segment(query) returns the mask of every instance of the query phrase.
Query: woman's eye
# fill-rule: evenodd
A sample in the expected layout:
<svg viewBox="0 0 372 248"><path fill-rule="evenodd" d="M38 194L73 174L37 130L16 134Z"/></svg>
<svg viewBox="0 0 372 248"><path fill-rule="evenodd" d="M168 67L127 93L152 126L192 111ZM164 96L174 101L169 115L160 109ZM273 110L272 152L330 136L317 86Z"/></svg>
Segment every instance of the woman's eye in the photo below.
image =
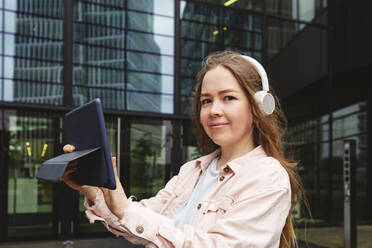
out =
<svg viewBox="0 0 372 248"><path fill-rule="evenodd" d="M209 99L203 99L202 101L201 99L201 104L204 105L211 102L211 100Z"/></svg>
<svg viewBox="0 0 372 248"><path fill-rule="evenodd" d="M224 100L231 101L231 100L235 100L236 98L233 96L225 96Z"/></svg>

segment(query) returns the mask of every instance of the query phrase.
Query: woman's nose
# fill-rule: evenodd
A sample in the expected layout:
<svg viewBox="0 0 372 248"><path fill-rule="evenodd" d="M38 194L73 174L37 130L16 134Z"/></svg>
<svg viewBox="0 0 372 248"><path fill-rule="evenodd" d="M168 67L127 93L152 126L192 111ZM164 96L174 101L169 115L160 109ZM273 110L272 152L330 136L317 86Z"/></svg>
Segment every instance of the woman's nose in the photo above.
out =
<svg viewBox="0 0 372 248"><path fill-rule="evenodd" d="M221 104L217 101L214 101L212 104L211 108L210 113L212 116L218 116L222 115L222 108Z"/></svg>

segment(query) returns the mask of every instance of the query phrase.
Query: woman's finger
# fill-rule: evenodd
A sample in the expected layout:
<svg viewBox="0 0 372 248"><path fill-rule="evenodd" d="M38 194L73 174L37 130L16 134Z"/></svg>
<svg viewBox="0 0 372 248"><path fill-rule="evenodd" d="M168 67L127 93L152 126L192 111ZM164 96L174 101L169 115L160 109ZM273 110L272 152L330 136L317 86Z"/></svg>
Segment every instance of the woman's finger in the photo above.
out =
<svg viewBox="0 0 372 248"><path fill-rule="evenodd" d="M73 174L77 171L77 168L68 168L64 173L61 179L62 179L63 183L64 182L72 188L76 190L80 190L81 186L78 184L71 178Z"/></svg>
<svg viewBox="0 0 372 248"><path fill-rule="evenodd" d="M68 164L68 167L77 167L78 165L78 161L76 160L73 161Z"/></svg>
<svg viewBox="0 0 372 248"><path fill-rule="evenodd" d="M62 177L62 179L70 179L69 177L74 173L77 171L77 167L69 167L71 168L67 168L64 173Z"/></svg>
<svg viewBox="0 0 372 248"><path fill-rule="evenodd" d="M116 176L118 176L117 170L116 157L112 157L112 161L114 174Z"/></svg>
<svg viewBox="0 0 372 248"><path fill-rule="evenodd" d="M63 151L66 153L75 151L75 147L73 145L67 144L63 147Z"/></svg>

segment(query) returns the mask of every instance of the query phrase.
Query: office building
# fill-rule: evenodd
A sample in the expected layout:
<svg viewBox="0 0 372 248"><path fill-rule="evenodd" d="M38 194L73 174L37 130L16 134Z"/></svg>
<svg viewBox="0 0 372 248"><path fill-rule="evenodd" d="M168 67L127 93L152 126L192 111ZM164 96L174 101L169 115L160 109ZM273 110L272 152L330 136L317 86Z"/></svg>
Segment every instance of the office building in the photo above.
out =
<svg viewBox="0 0 372 248"><path fill-rule="evenodd" d="M61 237L84 238L110 235L100 223L90 225L85 216L82 196L70 190L63 184L54 184L36 180L36 173L42 162L61 153L64 144L63 115L70 110L95 98L100 98L103 104L107 131L112 155L117 157L121 180L128 195L135 195L140 199L154 195L173 176L177 174L181 164L199 155L190 119L192 92L203 58L213 51L233 49L254 57L265 66L274 89L279 95L289 124L287 146L299 163L297 169L303 180L313 219L309 219L303 206L297 206L296 221L300 233L305 225L328 227L342 227L344 199L343 142L347 139L356 140L356 162L357 207L354 213L358 226L371 225L372 181L371 157L368 153L371 105L367 100L371 92L368 87L372 53L369 47L371 40L366 34L371 18L367 11L370 4L362 2L327 0L143 0L2 0L0 6L0 241L53 239Z"/></svg>

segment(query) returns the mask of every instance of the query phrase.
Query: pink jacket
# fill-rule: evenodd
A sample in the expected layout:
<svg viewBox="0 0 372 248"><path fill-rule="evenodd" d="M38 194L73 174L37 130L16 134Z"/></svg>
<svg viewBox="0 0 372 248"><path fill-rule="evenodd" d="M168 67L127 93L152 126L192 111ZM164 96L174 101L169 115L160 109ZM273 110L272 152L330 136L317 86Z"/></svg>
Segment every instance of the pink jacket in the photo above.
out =
<svg viewBox="0 0 372 248"><path fill-rule="evenodd" d="M87 216L92 224L96 220L102 221L110 232L123 236L134 244L141 244L147 247L198 247L202 248L225 247L279 247L280 238L291 203L291 192L288 174L276 159L267 156L260 145L252 151L228 163L226 167L221 169L218 185L207 198L198 205L198 211L194 217L191 225L186 225L180 228L175 227L172 220L173 215L184 205L189 198L197 181L212 159L216 157L218 151L185 164L181 168L179 174L171 179L161 191L154 197L137 202L129 198L124 217L120 220L110 212L103 198L102 191L98 191L94 205L90 206L85 202Z"/></svg>

